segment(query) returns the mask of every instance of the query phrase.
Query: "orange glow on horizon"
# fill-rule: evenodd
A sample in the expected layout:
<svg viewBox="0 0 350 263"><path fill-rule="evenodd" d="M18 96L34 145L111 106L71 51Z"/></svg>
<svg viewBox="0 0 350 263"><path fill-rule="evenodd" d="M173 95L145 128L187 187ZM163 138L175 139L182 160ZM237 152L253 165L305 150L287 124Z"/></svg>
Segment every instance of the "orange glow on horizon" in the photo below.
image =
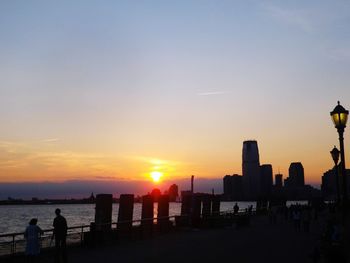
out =
<svg viewBox="0 0 350 263"><path fill-rule="evenodd" d="M47 145L41 142L34 143L24 142L0 142L0 182L4 183L29 182L62 182L70 180L114 181L119 180L132 182L137 181L148 181L158 185L164 182L180 180L188 178L190 174L195 174L196 178L211 179L220 179L227 174L242 174L241 167L241 146L243 139L237 139L237 142L233 142L234 148L220 147L213 152L203 150L199 155L195 147L184 154L174 151L168 155L161 153L133 155L128 153L123 155L112 152L87 152L83 150L71 150L61 149L60 145ZM307 145L307 149L303 151L298 138L294 138L287 141L281 141L276 145L273 140L262 139L258 138L259 151L261 164L268 163L272 164L274 174L281 172L284 179L288 177L288 167L292 161L301 161L304 167L306 183L320 184L322 174L333 166L333 162L329 153L332 147L314 142L314 145ZM350 154L346 154L348 164ZM301 146L292 148L291 144Z"/></svg>

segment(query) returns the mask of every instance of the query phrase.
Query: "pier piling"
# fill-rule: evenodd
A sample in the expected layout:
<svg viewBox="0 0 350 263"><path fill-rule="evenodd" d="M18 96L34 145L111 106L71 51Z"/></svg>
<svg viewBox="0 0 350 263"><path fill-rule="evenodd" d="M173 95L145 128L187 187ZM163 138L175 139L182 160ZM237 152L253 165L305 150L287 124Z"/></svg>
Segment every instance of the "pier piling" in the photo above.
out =
<svg viewBox="0 0 350 263"><path fill-rule="evenodd" d="M113 198L112 194L98 194L96 197L95 216L96 230L99 231L106 231L111 230L112 214L112 202Z"/></svg>
<svg viewBox="0 0 350 263"><path fill-rule="evenodd" d="M133 214L134 204L134 195L132 194L124 194L120 195L119 203L118 220L117 228L120 233L125 235L126 234L131 233L132 227Z"/></svg>
<svg viewBox="0 0 350 263"><path fill-rule="evenodd" d="M195 194L193 195L192 204L191 221L192 228L193 227L198 228L200 225L201 207L201 204L202 198L200 194Z"/></svg>
<svg viewBox="0 0 350 263"><path fill-rule="evenodd" d="M153 230L153 226L154 208L154 204L153 197L150 195L146 195L142 197L142 213L141 217L142 221L141 222L141 226L142 236L147 236L152 234Z"/></svg>
<svg viewBox="0 0 350 263"><path fill-rule="evenodd" d="M161 195L158 200L157 224L158 228L161 232L167 231L169 228L170 221L169 220L169 196L167 195Z"/></svg>
<svg viewBox="0 0 350 263"><path fill-rule="evenodd" d="M209 217L211 214L211 202L210 195L208 194L203 194L202 197L202 217L205 218Z"/></svg>

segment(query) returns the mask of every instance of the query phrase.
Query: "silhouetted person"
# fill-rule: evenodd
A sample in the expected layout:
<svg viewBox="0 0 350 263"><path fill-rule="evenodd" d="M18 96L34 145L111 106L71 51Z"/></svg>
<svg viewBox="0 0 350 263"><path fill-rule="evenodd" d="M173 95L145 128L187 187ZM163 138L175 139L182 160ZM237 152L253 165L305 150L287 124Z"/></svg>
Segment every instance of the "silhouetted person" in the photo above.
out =
<svg viewBox="0 0 350 263"><path fill-rule="evenodd" d="M343 235L339 218L333 216L328 220L326 230L326 241L328 241L328 250L327 248L325 258L325 262L330 262L331 263L335 262L339 263L343 263L347 262L346 259L346 254L344 249L343 248L342 244L344 240L343 239Z"/></svg>
<svg viewBox="0 0 350 263"><path fill-rule="evenodd" d="M317 263L319 262L321 258L320 251L318 247L315 247L312 254L312 259L313 263Z"/></svg>
<svg viewBox="0 0 350 263"><path fill-rule="evenodd" d="M253 206L254 205L250 205L248 208L248 213L251 214L252 214Z"/></svg>
<svg viewBox="0 0 350 263"><path fill-rule="evenodd" d="M67 226L67 224L66 220L61 214L61 210L57 208L55 211L56 216L53 222L54 231L55 245L55 257L54 262L56 263L60 262L61 257L62 258L62 262L65 263L67 262L66 247Z"/></svg>
<svg viewBox="0 0 350 263"><path fill-rule="evenodd" d="M238 215L239 207L237 203L235 203L234 207L233 210L234 208L234 212L235 216L237 213Z"/></svg>
<svg viewBox="0 0 350 263"><path fill-rule="evenodd" d="M299 209L297 208L295 208L292 213L292 214L294 225L296 231L300 231L301 225L301 213Z"/></svg>
<svg viewBox="0 0 350 263"><path fill-rule="evenodd" d="M310 208L308 207L307 207L303 209L302 214L303 228L304 232L309 232L310 228L311 214Z"/></svg>
<svg viewBox="0 0 350 263"><path fill-rule="evenodd" d="M24 235L24 236L26 240L26 246L25 253L29 263L37 262L40 252L40 236L43 232L39 226L37 226L37 221L39 221L35 218L34 218L30 220L29 224L26 228Z"/></svg>
<svg viewBox="0 0 350 263"><path fill-rule="evenodd" d="M271 206L273 207L270 207L269 211L269 215L270 223L272 224L276 224L277 222L277 210L275 206Z"/></svg>

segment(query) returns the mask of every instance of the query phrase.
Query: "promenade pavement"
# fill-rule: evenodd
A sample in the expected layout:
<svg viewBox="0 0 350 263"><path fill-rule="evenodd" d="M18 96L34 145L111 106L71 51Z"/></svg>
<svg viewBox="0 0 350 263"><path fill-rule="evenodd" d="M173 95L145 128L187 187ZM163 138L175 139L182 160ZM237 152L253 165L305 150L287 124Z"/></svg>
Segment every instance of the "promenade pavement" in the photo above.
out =
<svg viewBox="0 0 350 263"><path fill-rule="evenodd" d="M214 229L188 230L160 235L147 239L126 242L108 246L91 249L84 248L72 249L68 251L68 255L69 263L105 263L113 262L134 263L142 262L159 263L170 262L168 263L191 262L205 263L208 262L226 262L249 263L265 262L272 263L295 263L312 262L311 254L314 248L319 242L321 225L320 221L311 223L311 229L309 233L295 231L293 223L285 221L274 224L270 224L266 216L260 216L253 219L250 226L238 229L235 227L229 227ZM40 261L46 263L54 261L50 258L44 258Z"/></svg>

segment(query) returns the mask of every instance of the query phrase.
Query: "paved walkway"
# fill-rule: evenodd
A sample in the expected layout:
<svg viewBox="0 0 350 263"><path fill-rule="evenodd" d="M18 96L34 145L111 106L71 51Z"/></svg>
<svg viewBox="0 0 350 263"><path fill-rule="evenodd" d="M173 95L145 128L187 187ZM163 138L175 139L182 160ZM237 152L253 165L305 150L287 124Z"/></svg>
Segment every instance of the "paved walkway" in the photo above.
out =
<svg viewBox="0 0 350 263"><path fill-rule="evenodd" d="M285 222L274 225L269 224L267 217L256 217L249 227L238 229L233 227L217 229L191 230L185 232L178 232L157 236L150 239L127 242L111 246L92 249L75 249L68 251L69 263L104 263L115 262L132 263L145 262L156 263L165 262L169 263L188 262L226 262L249 263L264 262L275 263L295 263L312 262L310 255L320 236L320 223L312 224L310 233L296 232L290 222ZM47 258L40 262L54 262Z"/></svg>

